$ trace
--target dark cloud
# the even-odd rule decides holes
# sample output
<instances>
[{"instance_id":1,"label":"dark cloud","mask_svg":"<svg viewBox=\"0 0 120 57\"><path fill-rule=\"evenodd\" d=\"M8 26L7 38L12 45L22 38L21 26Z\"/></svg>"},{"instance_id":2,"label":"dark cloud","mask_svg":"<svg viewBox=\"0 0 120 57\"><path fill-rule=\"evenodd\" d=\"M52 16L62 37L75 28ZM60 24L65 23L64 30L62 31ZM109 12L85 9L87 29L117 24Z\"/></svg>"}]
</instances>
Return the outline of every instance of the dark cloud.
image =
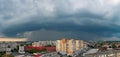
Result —
<instances>
[{"instance_id":1,"label":"dark cloud","mask_svg":"<svg viewBox=\"0 0 120 57\"><path fill-rule=\"evenodd\" d=\"M112 40L115 36L115 39L119 39L120 28L120 24L119 9L120 1L118 0L111 0L106 2L105 0L93 0L95 1L89 0L91 1L83 0L71 0L67 1L61 0L62 1L52 0L15 0L17 1L13 0L8 1L0 0L0 34L3 35L7 37L27 37L33 40L34 38L37 39L39 38L40 40L49 39L59 39L63 37L72 38L79 38L87 40L94 39L112 38Z\"/></svg>"}]
</instances>

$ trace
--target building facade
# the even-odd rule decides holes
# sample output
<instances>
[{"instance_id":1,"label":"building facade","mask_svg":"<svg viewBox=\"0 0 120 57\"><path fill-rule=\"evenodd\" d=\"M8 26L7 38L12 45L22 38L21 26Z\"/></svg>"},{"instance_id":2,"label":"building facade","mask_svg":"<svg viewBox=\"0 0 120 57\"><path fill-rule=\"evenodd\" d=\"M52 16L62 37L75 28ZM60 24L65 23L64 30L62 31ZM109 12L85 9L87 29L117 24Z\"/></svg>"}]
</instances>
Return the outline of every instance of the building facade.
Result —
<instances>
[{"instance_id":1,"label":"building facade","mask_svg":"<svg viewBox=\"0 0 120 57\"><path fill-rule=\"evenodd\" d=\"M18 52L21 53L25 53L24 48L24 46L19 46L19 48Z\"/></svg>"},{"instance_id":2,"label":"building facade","mask_svg":"<svg viewBox=\"0 0 120 57\"><path fill-rule=\"evenodd\" d=\"M0 42L0 52L3 52L7 50L8 49L8 45L11 49L11 50L17 47L18 44L15 42Z\"/></svg>"},{"instance_id":3,"label":"building facade","mask_svg":"<svg viewBox=\"0 0 120 57\"><path fill-rule=\"evenodd\" d=\"M68 40L64 38L60 40L57 40L56 43L56 48L57 52L65 53L69 55L71 55L77 50L81 49L82 48L86 48L86 45L84 41L82 40L78 40L70 39Z\"/></svg>"}]
</instances>

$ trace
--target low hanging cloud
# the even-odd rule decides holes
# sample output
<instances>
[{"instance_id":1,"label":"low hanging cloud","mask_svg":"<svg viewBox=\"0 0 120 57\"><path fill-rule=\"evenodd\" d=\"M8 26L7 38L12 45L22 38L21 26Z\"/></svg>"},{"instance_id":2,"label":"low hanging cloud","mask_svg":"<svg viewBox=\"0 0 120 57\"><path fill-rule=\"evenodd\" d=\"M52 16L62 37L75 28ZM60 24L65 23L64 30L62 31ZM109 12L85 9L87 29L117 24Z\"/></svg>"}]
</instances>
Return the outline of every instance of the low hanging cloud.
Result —
<instances>
[{"instance_id":1,"label":"low hanging cloud","mask_svg":"<svg viewBox=\"0 0 120 57\"><path fill-rule=\"evenodd\" d=\"M49 39L58 39L61 37L68 37L68 36L75 38L80 38L88 40L89 39L107 38L110 38L114 36L119 38L120 28L120 16L119 18L120 13L120 9L119 4L120 6L120 1L118 0L108 0L110 1L102 0L68 0L70 1L62 0L23 0L9 0L11 1L0 0L0 32L1 36L6 37L27 37L31 39L38 38L44 40L43 38L47 39L47 36L43 36L42 34L47 33ZM70 36L69 33L73 34ZM56 34L57 36L53 35ZM51 35L50 37L49 34ZM34 37L37 36L39 37ZM51 34L49 33L53 33ZM45 30L42 30L43 29Z\"/></svg>"}]
</instances>

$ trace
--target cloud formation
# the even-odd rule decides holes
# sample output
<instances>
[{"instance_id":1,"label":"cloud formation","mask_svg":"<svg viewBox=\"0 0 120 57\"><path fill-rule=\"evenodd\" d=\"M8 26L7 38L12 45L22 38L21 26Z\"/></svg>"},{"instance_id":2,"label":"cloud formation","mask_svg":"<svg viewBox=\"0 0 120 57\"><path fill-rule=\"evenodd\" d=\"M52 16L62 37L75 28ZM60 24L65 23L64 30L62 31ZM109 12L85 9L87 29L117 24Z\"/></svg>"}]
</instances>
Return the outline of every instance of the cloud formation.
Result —
<instances>
[{"instance_id":1,"label":"cloud formation","mask_svg":"<svg viewBox=\"0 0 120 57\"><path fill-rule=\"evenodd\" d=\"M70 33L73 35L70 37L75 37L75 38L79 37L85 39L94 39L107 37L108 38L114 37L114 36L119 38L120 28L120 16L119 18L120 13L120 9L119 4L120 6L120 1L118 0L108 0L110 1L102 0L68 0L70 1L66 0L9 0L11 1L0 0L0 32L1 36L6 37L26 36L31 39L35 37L36 35L39 36L40 33L41 35L47 32L46 31L49 33L53 33L52 35L53 37L55 33L58 35L53 38L49 36L51 40L52 39L59 38L62 36L64 37L64 33L65 34L67 35L65 37L69 36L69 32ZM33 36L28 36L29 32L32 33ZM43 38L47 38L48 37L37 37L41 39ZM41 32L41 29L44 29L43 32ZM34 35L35 31L38 34Z\"/></svg>"}]
</instances>

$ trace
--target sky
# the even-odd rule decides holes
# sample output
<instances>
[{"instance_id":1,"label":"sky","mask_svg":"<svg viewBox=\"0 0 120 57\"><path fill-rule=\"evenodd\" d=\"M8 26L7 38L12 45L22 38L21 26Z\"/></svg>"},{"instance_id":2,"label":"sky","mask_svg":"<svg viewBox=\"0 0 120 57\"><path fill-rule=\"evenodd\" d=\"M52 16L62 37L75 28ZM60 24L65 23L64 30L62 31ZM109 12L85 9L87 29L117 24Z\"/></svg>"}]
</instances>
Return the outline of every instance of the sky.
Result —
<instances>
[{"instance_id":1,"label":"sky","mask_svg":"<svg viewBox=\"0 0 120 57\"><path fill-rule=\"evenodd\" d=\"M28 40L55 40L59 39L64 38L64 37L69 39L70 38L86 40L120 40L120 0L80 0L0 0L0 37L5 37L9 38L14 37L12 38L21 37L28 38Z\"/></svg>"}]
</instances>

